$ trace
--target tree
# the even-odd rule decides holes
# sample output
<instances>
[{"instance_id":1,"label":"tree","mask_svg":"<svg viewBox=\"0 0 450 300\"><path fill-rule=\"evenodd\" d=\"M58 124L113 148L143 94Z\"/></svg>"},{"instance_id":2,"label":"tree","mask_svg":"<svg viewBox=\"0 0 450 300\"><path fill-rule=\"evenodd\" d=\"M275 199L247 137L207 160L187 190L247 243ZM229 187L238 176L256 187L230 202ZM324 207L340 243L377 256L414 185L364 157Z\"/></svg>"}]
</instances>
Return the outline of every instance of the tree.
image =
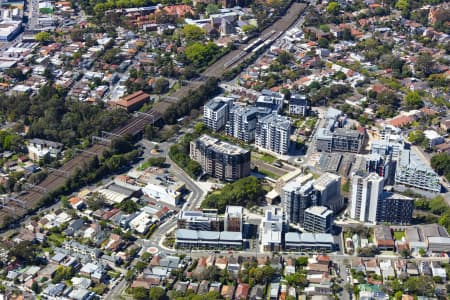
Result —
<instances>
[{"instance_id":1,"label":"tree","mask_svg":"<svg viewBox=\"0 0 450 300\"><path fill-rule=\"evenodd\" d=\"M9 254L10 258L14 257L15 259L20 261L26 264L26 263L30 263L34 261L36 259L37 249L36 245L29 241L21 241L21 242L17 244L11 248Z\"/></svg>"},{"instance_id":2,"label":"tree","mask_svg":"<svg viewBox=\"0 0 450 300\"><path fill-rule=\"evenodd\" d=\"M420 145L425 139L426 138L423 132L424 131L418 130L414 130L416 131L411 131L408 135L408 139L412 144L416 145Z\"/></svg>"},{"instance_id":3,"label":"tree","mask_svg":"<svg viewBox=\"0 0 450 300\"><path fill-rule=\"evenodd\" d=\"M424 77L427 77L433 73L434 65L433 59L431 55L429 53L425 52L426 53L421 53L417 58L416 64L415 67L417 72Z\"/></svg>"},{"instance_id":4,"label":"tree","mask_svg":"<svg viewBox=\"0 0 450 300\"><path fill-rule=\"evenodd\" d=\"M218 5L213 3L209 3L206 7L205 12L206 10L207 15L209 16L213 14L217 14L219 11L219 7Z\"/></svg>"},{"instance_id":5,"label":"tree","mask_svg":"<svg viewBox=\"0 0 450 300\"><path fill-rule=\"evenodd\" d=\"M436 196L429 201L430 212L434 214L439 214L439 215L446 211L448 209L449 209L444 198L441 196Z\"/></svg>"},{"instance_id":6,"label":"tree","mask_svg":"<svg viewBox=\"0 0 450 300\"><path fill-rule=\"evenodd\" d=\"M190 42L203 40L205 36L205 30L195 25L190 24L186 24L183 28L183 34L187 41Z\"/></svg>"},{"instance_id":7,"label":"tree","mask_svg":"<svg viewBox=\"0 0 450 300\"><path fill-rule=\"evenodd\" d=\"M259 180L255 176L250 176L238 180L232 183L226 185L218 192L209 193L201 205L202 207L213 208L217 208L220 212L224 212L227 205L239 205L249 207L260 204L264 197L265 193Z\"/></svg>"},{"instance_id":8,"label":"tree","mask_svg":"<svg viewBox=\"0 0 450 300\"><path fill-rule=\"evenodd\" d=\"M329 41L325 38L320 38L318 41L318 46L319 44L320 48L328 48L329 46Z\"/></svg>"},{"instance_id":9,"label":"tree","mask_svg":"<svg viewBox=\"0 0 450 300\"><path fill-rule=\"evenodd\" d=\"M198 122L194 127L194 132L198 135L200 135L206 132L208 129L207 125L203 122Z\"/></svg>"},{"instance_id":10,"label":"tree","mask_svg":"<svg viewBox=\"0 0 450 300\"><path fill-rule=\"evenodd\" d=\"M92 288L92 290L95 294L100 295L104 294L107 289L107 286L106 285L102 283L99 283L95 285L96 286Z\"/></svg>"},{"instance_id":11,"label":"tree","mask_svg":"<svg viewBox=\"0 0 450 300\"><path fill-rule=\"evenodd\" d=\"M255 33L258 29L256 26L250 24L242 26L242 31L243 29L244 33L248 35L249 34Z\"/></svg>"},{"instance_id":12,"label":"tree","mask_svg":"<svg viewBox=\"0 0 450 300\"><path fill-rule=\"evenodd\" d=\"M149 295L146 289L142 287L136 287L138 288L133 288L132 293L134 299L139 300L147 300L149 297Z\"/></svg>"},{"instance_id":13,"label":"tree","mask_svg":"<svg viewBox=\"0 0 450 300\"><path fill-rule=\"evenodd\" d=\"M203 66L210 62L218 53L220 49L216 44L211 42L204 44L199 42L195 42L186 47L185 51L185 55L188 60L192 62L194 66L199 67Z\"/></svg>"},{"instance_id":14,"label":"tree","mask_svg":"<svg viewBox=\"0 0 450 300\"><path fill-rule=\"evenodd\" d=\"M293 285L297 287L305 287L308 283L308 279L307 281L305 274L295 273L290 275L285 276L285 278L287 281L289 285Z\"/></svg>"},{"instance_id":15,"label":"tree","mask_svg":"<svg viewBox=\"0 0 450 300\"><path fill-rule=\"evenodd\" d=\"M163 78L159 78L155 81L154 86L154 92L158 94L162 94L166 93L169 89L169 82L167 79Z\"/></svg>"},{"instance_id":16,"label":"tree","mask_svg":"<svg viewBox=\"0 0 450 300\"><path fill-rule=\"evenodd\" d=\"M339 12L339 6L338 2L336 2L332 1L331 3L330 1L326 8L327 13L334 15L337 15Z\"/></svg>"},{"instance_id":17,"label":"tree","mask_svg":"<svg viewBox=\"0 0 450 300\"><path fill-rule=\"evenodd\" d=\"M405 104L410 108L414 109L419 108L423 106L423 102L422 102L420 94L416 91L410 91L406 94L405 99Z\"/></svg>"},{"instance_id":18,"label":"tree","mask_svg":"<svg viewBox=\"0 0 450 300\"><path fill-rule=\"evenodd\" d=\"M165 290L163 288L159 287L152 287L149 292L149 299L152 300L158 300L162 299L165 293Z\"/></svg>"},{"instance_id":19,"label":"tree","mask_svg":"<svg viewBox=\"0 0 450 300\"><path fill-rule=\"evenodd\" d=\"M74 272L73 268L71 267L58 266L56 269L52 279L52 283L58 283L65 280L68 280L73 276Z\"/></svg>"},{"instance_id":20,"label":"tree","mask_svg":"<svg viewBox=\"0 0 450 300\"><path fill-rule=\"evenodd\" d=\"M147 263L142 261L138 261L135 266L135 267L138 272L142 272L147 266L148 265Z\"/></svg>"},{"instance_id":21,"label":"tree","mask_svg":"<svg viewBox=\"0 0 450 300\"><path fill-rule=\"evenodd\" d=\"M90 209L95 210L99 209L99 208L103 207L104 203L106 202L106 198L101 194L96 192L94 192L91 196L86 199L86 203L89 207Z\"/></svg>"},{"instance_id":22,"label":"tree","mask_svg":"<svg viewBox=\"0 0 450 300\"><path fill-rule=\"evenodd\" d=\"M40 293L40 288L39 284L35 281L33 281L31 288L31 289L36 295Z\"/></svg>"},{"instance_id":23,"label":"tree","mask_svg":"<svg viewBox=\"0 0 450 300\"><path fill-rule=\"evenodd\" d=\"M395 6L398 9L402 11L403 15L407 15L409 12L409 8L410 8L408 0L398 0Z\"/></svg>"},{"instance_id":24,"label":"tree","mask_svg":"<svg viewBox=\"0 0 450 300\"><path fill-rule=\"evenodd\" d=\"M296 263L297 267L305 267L308 263L308 257L304 256L297 258Z\"/></svg>"},{"instance_id":25,"label":"tree","mask_svg":"<svg viewBox=\"0 0 450 300\"><path fill-rule=\"evenodd\" d=\"M45 45L53 41L53 36L48 32L42 31L44 32L40 32L35 35L35 40L40 43L44 45Z\"/></svg>"},{"instance_id":26,"label":"tree","mask_svg":"<svg viewBox=\"0 0 450 300\"><path fill-rule=\"evenodd\" d=\"M119 204L119 208L123 211L129 214L136 212L139 208L137 204L137 203L130 199L126 199L128 200L125 200Z\"/></svg>"},{"instance_id":27,"label":"tree","mask_svg":"<svg viewBox=\"0 0 450 300\"><path fill-rule=\"evenodd\" d=\"M434 170L440 175L444 175L447 179L450 179L450 154L446 153L441 153L434 155L431 159L431 165Z\"/></svg>"},{"instance_id":28,"label":"tree","mask_svg":"<svg viewBox=\"0 0 450 300\"><path fill-rule=\"evenodd\" d=\"M420 253L418 254L422 257L425 257L426 255L426 251L422 248L420 248L418 252Z\"/></svg>"},{"instance_id":29,"label":"tree","mask_svg":"<svg viewBox=\"0 0 450 300\"><path fill-rule=\"evenodd\" d=\"M402 249L400 254L402 254L400 255L404 258L406 258L410 257L410 251L407 249Z\"/></svg>"}]
</instances>

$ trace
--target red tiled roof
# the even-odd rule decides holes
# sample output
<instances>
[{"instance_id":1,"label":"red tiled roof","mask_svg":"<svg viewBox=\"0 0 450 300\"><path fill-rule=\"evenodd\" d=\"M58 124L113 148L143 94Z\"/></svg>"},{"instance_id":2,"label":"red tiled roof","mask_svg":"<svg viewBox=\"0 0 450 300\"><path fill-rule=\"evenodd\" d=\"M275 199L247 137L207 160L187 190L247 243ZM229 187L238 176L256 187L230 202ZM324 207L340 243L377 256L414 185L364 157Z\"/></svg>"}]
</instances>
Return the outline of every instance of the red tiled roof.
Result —
<instances>
[{"instance_id":1,"label":"red tiled roof","mask_svg":"<svg viewBox=\"0 0 450 300\"><path fill-rule=\"evenodd\" d=\"M242 284L239 284L235 293L235 299L247 299L249 291L249 285L244 283L240 283Z\"/></svg>"}]
</instances>

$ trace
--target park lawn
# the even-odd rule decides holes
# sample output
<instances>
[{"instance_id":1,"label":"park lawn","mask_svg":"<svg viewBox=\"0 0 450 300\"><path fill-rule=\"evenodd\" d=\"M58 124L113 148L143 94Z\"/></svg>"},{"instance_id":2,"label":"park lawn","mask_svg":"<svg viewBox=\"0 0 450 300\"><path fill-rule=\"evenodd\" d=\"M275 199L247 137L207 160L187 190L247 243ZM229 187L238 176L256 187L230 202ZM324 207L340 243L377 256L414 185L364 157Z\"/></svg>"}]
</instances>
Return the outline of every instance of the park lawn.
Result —
<instances>
[{"instance_id":1,"label":"park lawn","mask_svg":"<svg viewBox=\"0 0 450 300\"><path fill-rule=\"evenodd\" d=\"M262 154L264 155L260 156L260 160L264 161L263 162L271 164L275 162L276 158L268 154Z\"/></svg>"},{"instance_id":2,"label":"park lawn","mask_svg":"<svg viewBox=\"0 0 450 300\"><path fill-rule=\"evenodd\" d=\"M146 161L147 162L142 163L138 168L139 171L143 171L150 167L150 162Z\"/></svg>"},{"instance_id":3,"label":"park lawn","mask_svg":"<svg viewBox=\"0 0 450 300\"><path fill-rule=\"evenodd\" d=\"M394 231L394 239L397 240L403 240L401 239L405 236L405 232L403 231Z\"/></svg>"}]
</instances>

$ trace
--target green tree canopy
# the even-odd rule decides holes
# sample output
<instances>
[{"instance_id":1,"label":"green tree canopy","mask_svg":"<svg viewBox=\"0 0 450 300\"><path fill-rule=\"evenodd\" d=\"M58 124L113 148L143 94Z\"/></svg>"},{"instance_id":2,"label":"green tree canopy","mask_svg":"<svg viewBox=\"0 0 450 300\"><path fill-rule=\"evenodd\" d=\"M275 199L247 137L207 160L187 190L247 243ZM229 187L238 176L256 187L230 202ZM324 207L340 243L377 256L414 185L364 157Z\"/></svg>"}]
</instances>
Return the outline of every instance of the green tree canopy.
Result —
<instances>
[{"instance_id":1,"label":"green tree canopy","mask_svg":"<svg viewBox=\"0 0 450 300\"><path fill-rule=\"evenodd\" d=\"M253 176L249 176L238 180L232 183L225 185L222 190L209 193L206 197L201 206L207 208L215 208L222 212L224 212L227 205L238 205L246 207L250 207L255 205L259 205L263 199L265 194L261 184L257 178Z\"/></svg>"},{"instance_id":2,"label":"green tree canopy","mask_svg":"<svg viewBox=\"0 0 450 300\"><path fill-rule=\"evenodd\" d=\"M425 140L425 136L423 132L424 131L418 130L414 130L416 131L411 131L408 135L408 139L412 144L417 145L421 144Z\"/></svg>"},{"instance_id":3,"label":"green tree canopy","mask_svg":"<svg viewBox=\"0 0 450 300\"><path fill-rule=\"evenodd\" d=\"M195 25L190 24L186 24L183 28L183 34L186 39L188 42L199 41L203 40L205 36L205 30Z\"/></svg>"},{"instance_id":4,"label":"green tree canopy","mask_svg":"<svg viewBox=\"0 0 450 300\"><path fill-rule=\"evenodd\" d=\"M422 102L420 94L416 91L410 91L406 94L405 99L405 104L410 108L419 108L423 106L423 102Z\"/></svg>"},{"instance_id":5,"label":"green tree canopy","mask_svg":"<svg viewBox=\"0 0 450 300\"><path fill-rule=\"evenodd\" d=\"M35 40L40 43L43 44L47 44L53 41L54 39L51 33L43 31L44 32L40 32L35 35Z\"/></svg>"},{"instance_id":6,"label":"green tree canopy","mask_svg":"<svg viewBox=\"0 0 450 300\"><path fill-rule=\"evenodd\" d=\"M339 13L339 6L338 2L332 1L333 2L329 2L326 8L326 10L329 14L336 15Z\"/></svg>"}]
</instances>

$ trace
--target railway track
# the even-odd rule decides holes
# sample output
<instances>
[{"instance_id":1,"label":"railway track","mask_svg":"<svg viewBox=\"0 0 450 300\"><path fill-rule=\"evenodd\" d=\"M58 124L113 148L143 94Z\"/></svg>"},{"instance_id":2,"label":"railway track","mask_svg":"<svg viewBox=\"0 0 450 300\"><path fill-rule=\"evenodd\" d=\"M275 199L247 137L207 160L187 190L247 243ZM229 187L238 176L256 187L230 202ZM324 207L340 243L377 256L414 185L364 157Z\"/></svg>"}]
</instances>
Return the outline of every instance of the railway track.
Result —
<instances>
[{"instance_id":1,"label":"railway track","mask_svg":"<svg viewBox=\"0 0 450 300\"><path fill-rule=\"evenodd\" d=\"M1 221L5 220L6 216L10 216L14 218L20 218L26 215L29 209L36 208L40 199L47 193L54 191L64 185L67 178L78 168L88 161L94 154L101 155L107 146L99 144L95 144L89 148L88 148L86 152L81 152L71 159L58 169L50 171L46 179L44 179L38 186L33 186L26 191L17 196L17 198L25 203L25 207L23 207L18 203L10 201L7 204L8 208L3 208L0 212L0 219Z\"/></svg>"},{"instance_id":2,"label":"railway track","mask_svg":"<svg viewBox=\"0 0 450 300\"><path fill-rule=\"evenodd\" d=\"M3 207L0 211L0 224L9 216L16 219L25 216L28 210L36 207L39 201L44 195L57 189L65 183L67 177L71 175L77 168L82 166L93 155L101 155L108 146L101 144L94 144L85 152L81 152L58 169L53 171L48 174L47 178L38 185L31 188L24 193L16 197L25 203L25 207L20 206L20 204L12 201L8 201L7 208ZM174 94L175 97L156 103L151 110L145 113L137 113L123 126L114 130L112 135L121 136L130 135L135 136L144 130L145 126L158 122L169 105L177 103L192 90L196 90L201 82L190 82ZM220 78L228 68L244 60L248 56L242 53L242 49L238 49L224 56L202 73L202 78L213 77ZM293 3L288 10L286 15L264 31L261 35L267 40L274 31L280 33L288 29L298 18L300 13L306 8L306 4L297 3ZM246 47L243 44L241 48ZM239 56L238 60L235 56Z\"/></svg>"}]
</instances>

